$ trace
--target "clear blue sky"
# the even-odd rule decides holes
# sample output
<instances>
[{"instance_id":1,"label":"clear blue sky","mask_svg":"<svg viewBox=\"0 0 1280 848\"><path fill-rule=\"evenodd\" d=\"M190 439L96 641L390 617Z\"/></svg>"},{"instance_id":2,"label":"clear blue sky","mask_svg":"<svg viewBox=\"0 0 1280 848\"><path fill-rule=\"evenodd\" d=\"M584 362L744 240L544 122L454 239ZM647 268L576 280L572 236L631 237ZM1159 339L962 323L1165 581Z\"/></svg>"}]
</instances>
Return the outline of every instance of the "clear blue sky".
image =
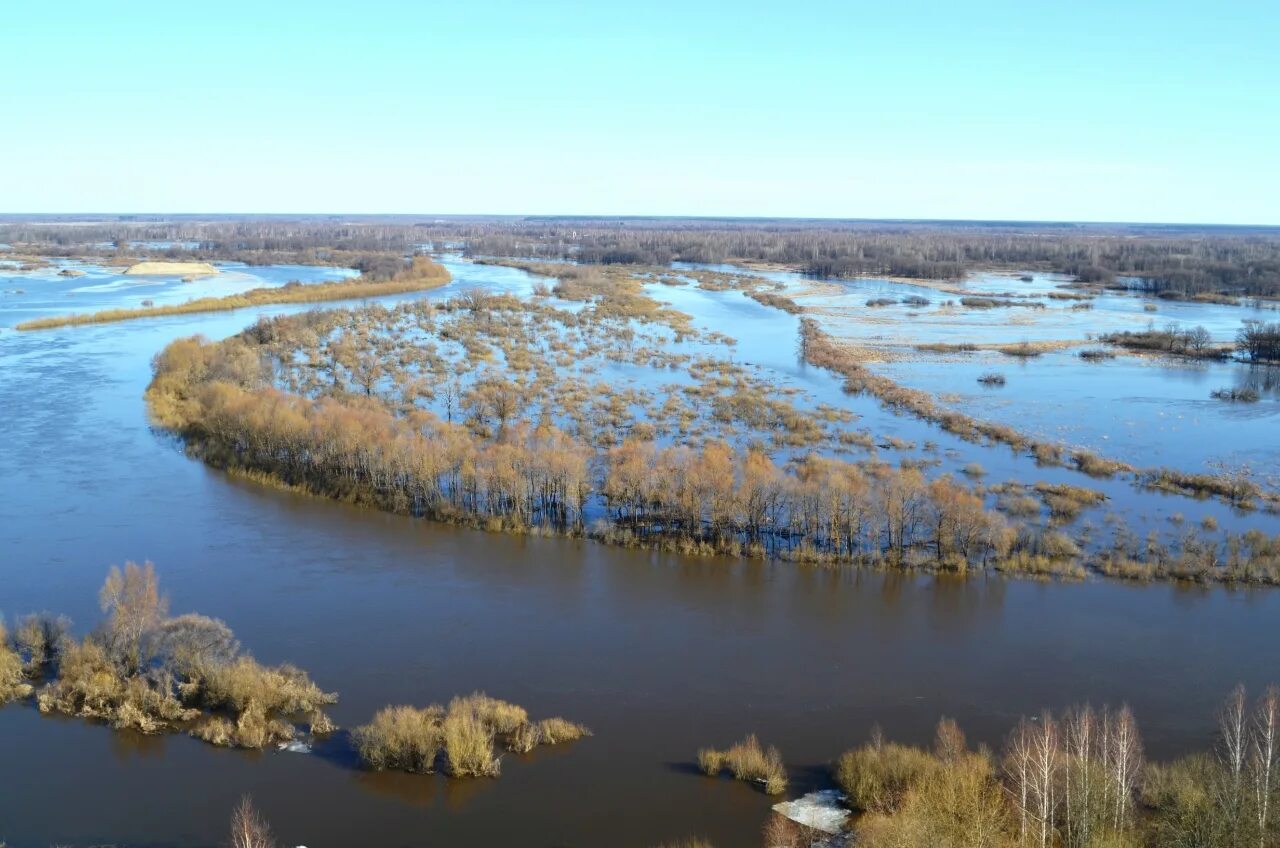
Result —
<instances>
[{"instance_id":1,"label":"clear blue sky","mask_svg":"<svg viewBox=\"0 0 1280 848\"><path fill-rule=\"evenodd\" d=\"M645 2L326 0L183 3L22 0L0 11L0 211L555 213L1123 220L1280 224L1280 1L1201 2L1001 2L649 0Z\"/></svg>"}]
</instances>

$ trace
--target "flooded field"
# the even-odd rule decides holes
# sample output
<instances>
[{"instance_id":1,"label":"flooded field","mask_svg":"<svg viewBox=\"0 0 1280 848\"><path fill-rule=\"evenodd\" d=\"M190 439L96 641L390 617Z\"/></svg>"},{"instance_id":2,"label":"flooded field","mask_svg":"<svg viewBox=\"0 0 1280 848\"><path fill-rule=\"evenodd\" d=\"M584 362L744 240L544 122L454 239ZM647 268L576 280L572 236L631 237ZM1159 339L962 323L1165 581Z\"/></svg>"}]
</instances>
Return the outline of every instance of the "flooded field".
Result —
<instances>
[{"instance_id":1,"label":"flooded field","mask_svg":"<svg viewBox=\"0 0 1280 848\"><path fill-rule=\"evenodd\" d=\"M466 780L361 771L341 732L309 753L223 751L182 736L142 737L77 720L43 717L29 702L0 709L5 761L24 773L0 797L0 837L16 848L61 843L209 846L223 839L228 809L250 791L289 844L646 846L697 834L723 845L754 845L773 799L744 784L704 778L694 768L694 751L754 732L781 749L792 778L786 798L830 785L827 764L879 723L888 735L924 741L940 714L955 717L974 740L997 744L1019 715L1088 701L1132 704L1153 757L1205 747L1217 702L1238 681L1256 688L1278 677L1280 646L1270 637L1280 609L1280 592L1088 580L1078 583L922 576L625 550L580 540L519 537L451 527L284 492L212 471L149 425L142 400L152 357L171 340L199 332L216 340L237 333L260 316L301 311L279 307L22 333L7 328L35 315L197 296L226 284L251 286L340 278L343 270L268 265L195 282L134 282L105 271L68 279L51 271L0 274L0 288L27 293L0 295L0 545L15 553L0 560L0 609L8 616L44 609L70 614L82 634L98 616L95 594L110 563L153 559L176 612L195 610L224 619L263 662L294 662L342 698L330 713L344 729L366 721L383 704L442 701L477 688L521 704L537 715L570 715L596 732L590 739L513 758L500 780ZM841 389L841 380L797 356L798 318L731 292L654 285L651 294L692 316L695 326L736 340L707 347L795 394L797 404L840 406L876 443L849 455L929 459L931 476L981 463L989 481L1066 481L1104 491L1107 512L1119 513L1139 531L1175 532L1169 518L1213 516L1224 529L1277 531L1276 516L1134 488L1127 480L1097 481L995 446L975 445ZM1006 399L1030 392L1034 379L1061 397L1026 415L1052 433L1055 414L1080 422L1061 439L1139 451L1144 419L1122 429L1074 413L1078 406L1140 408L1135 395L1159 397L1158 410L1206 395L1242 366L1214 363L1205 377L1127 357L1091 365L1062 352L1007 365ZM1251 445L1250 461L1267 463L1275 446L1259 435L1277 402L1274 392L1255 405L1162 422L1159 441L1172 465L1197 443L1212 445L1189 462L1228 461ZM877 367L991 417L1020 415L996 392L984 393L970 372L995 366L980 352L973 363L892 358ZM917 321L901 306L895 328L840 317L838 302L821 302L823 323L852 339L899 349L918 325L923 340L968 338L975 324ZM537 280L522 271L449 259L453 283L428 293L385 300L442 300L473 288L529 296ZM1075 317L1049 307L1045 327L1002 328L1002 340L1076 337ZM1229 335L1243 310L1186 304L1189 321ZM956 295L894 283L846 283L861 298L917 291L933 303ZM604 372L599 376L659 387L669 380L641 370ZM1137 299L1116 294L1116 311L1147 316ZM1123 389L1149 371L1164 389ZM1111 390L1092 385L1090 368L1115 375Z\"/></svg>"},{"instance_id":2,"label":"flooded field","mask_svg":"<svg viewBox=\"0 0 1280 848\"><path fill-rule=\"evenodd\" d=\"M829 332L867 352L874 369L901 384L933 393L945 406L1043 438L1081 446L1110 458L1142 466L1167 466L1194 473L1244 469L1270 488L1279 485L1280 442L1270 436L1280 418L1280 367L1189 359L1172 356L1119 354L1113 358L1086 360L1079 353L1107 348L1096 340L1101 334L1170 327L1185 330L1203 326L1214 343L1232 342L1244 321L1276 321L1275 305L1244 300L1238 305L1173 301L1114 291L1083 294L1067 285L1067 279L1050 275L977 274L943 288L906 282L869 280L812 282L794 274L768 274L796 291ZM1249 387L1259 394L1255 403L1230 403L1211 397L1214 390ZM1050 343L1044 354L1019 358L981 346L1016 345ZM1016 305L968 309L959 302L965 296L1004 297ZM921 350L922 345L979 345L979 350L963 353ZM1006 378L998 387L983 386L977 378L995 372ZM1054 294L1088 297L1082 300L1054 300Z\"/></svg>"}]
</instances>

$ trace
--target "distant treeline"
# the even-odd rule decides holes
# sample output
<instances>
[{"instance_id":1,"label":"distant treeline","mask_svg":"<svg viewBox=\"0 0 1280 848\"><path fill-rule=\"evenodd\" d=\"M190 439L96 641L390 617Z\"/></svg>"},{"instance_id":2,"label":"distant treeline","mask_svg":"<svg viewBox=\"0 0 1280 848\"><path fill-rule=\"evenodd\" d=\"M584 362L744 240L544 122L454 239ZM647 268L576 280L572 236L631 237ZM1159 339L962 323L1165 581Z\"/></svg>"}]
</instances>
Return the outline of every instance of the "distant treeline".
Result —
<instances>
[{"instance_id":1,"label":"distant treeline","mask_svg":"<svg viewBox=\"0 0 1280 848\"><path fill-rule=\"evenodd\" d=\"M810 275L826 277L884 276L955 280L971 270L983 268L1035 269L1073 275L1082 282L1103 285L1133 285L1159 295L1188 296L1205 293L1257 296L1280 296L1280 235L1223 235L1213 234L1131 235L1061 232L995 232L939 228L930 230L760 229L754 230L584 229L548 226L498 229L467 237L469 254L571 259L588 264L666 264L674 260L699 263L756 262L792 266Z\"/></svg>"},{"instance_id":2,"label":"distant treeline","mask_svg":"<svg viewBox=\"0 0 1280 848\"><path fill-rule=\"evenodd\" d=\"M348 264L376 277L377 263L408 255L427 245L436 250L455 245L471 255L574 260L588 264L642 264L747 262L776 263L823 277L890 276L953 280L978 267L1061 272L1095 285L1135 285L1156 294L1178 297L1213 294L1265 297L1280 296L1280 229L1260 228L984 222L811 221L778 219L738 220L644 218L438 218L425 221L394 217L326 219L314 217L156 221L26 222L0 223L0 242L27 252L48 255L130 252L136 242L165 243L165 248L138 251L175 258Z\"/></svg>"}]
</instances>

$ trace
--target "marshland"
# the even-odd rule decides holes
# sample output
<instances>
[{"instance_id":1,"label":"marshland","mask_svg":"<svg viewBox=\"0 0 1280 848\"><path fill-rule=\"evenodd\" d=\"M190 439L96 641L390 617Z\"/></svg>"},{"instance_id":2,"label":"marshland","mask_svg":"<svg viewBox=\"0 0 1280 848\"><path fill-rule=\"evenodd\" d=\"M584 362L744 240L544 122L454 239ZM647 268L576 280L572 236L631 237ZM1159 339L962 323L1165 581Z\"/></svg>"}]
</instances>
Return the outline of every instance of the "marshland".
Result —
<instances>
[{"instance_id":1,"label":"marshland","mask_svg":"<svg viewBox=\"0 0 1280 848\"><path fill-rule=\"evenodd\" d=\"M61 842L211 845L225 839L227 813L245 793L292 844L347 844L375 831L382 842L660 845L695 835L718 845L756 844L777 800L879 780L867 765L899 739L920 782L848 804L864 833L930 827L923 811L952 777L982 797L1004 785L1006 738L1021 716L1062 715L1085 701L1132 709L1149 760L1166 762L1214 747L1220 699L1241 682L1256 696L1276 677L1280 517L1274 512L1277 393L1266 327L1275 323L1275 235L1146 231L1025 238L1019 233L687 226L677 229L524 220L422 224L381 218L338 228L321 221L242 224L204 221L0 226L10 257L0 273L1 528L6 548L0 603L12 638L54 621L64 647L35 668L29 646L17 652L24 694L0 710L0 740L29 776L0 796L0 835L11 847ZM171 632L187 613L214 617L243 647L224 664L259 682L271 668L305 669L308 697L245 715L164 648L147 657L148 682L171 674L160 729L125 699L94 715L56 686L101 642L98 667L136 678L144 662L112 635L113 606L98 603L110 564L144 585L148 559L169 602L139 633ZM254 301L246 308L197 313L184 303L264 289L395 278L416 259L448 269L429 286L328 303ZM1155 829L1207 765L1153 768L1131 786L1133 844L1156 844ZM125 276L125 261L213 262L221 273L195 279ZM17 331L26 320L168 306L172 313ZM968 740L934 745L938 717L953 717ZM1237 273L1195 262L1207 240ZM1021 810L992 812L1012 835Z\"/></svg>"}]
</instances>

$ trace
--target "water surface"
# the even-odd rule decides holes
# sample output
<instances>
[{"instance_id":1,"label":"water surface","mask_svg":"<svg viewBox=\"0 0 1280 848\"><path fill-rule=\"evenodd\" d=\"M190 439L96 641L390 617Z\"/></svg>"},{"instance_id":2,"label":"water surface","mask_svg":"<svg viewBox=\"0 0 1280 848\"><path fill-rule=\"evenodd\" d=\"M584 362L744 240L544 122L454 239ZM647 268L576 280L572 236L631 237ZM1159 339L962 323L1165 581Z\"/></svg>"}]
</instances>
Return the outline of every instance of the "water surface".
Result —
<instances>
[{"instance_id":1,"label":"water surface","mask_svg":"<svg viewBox=\"0 0 1280 848\"><path fill-rule=\"evenodd\" d=\"M997 743L1019 714L1086 700L1132 703L1153 756L1171 755L1207 745L1215 703L1238 680L1256 687L1280 675L1280 643L1274 639L1280 593L1129 585L1106 581L1064 585L987 578L954 580L651 554L568 540L527 539L458 529L291 495L230 478L185 457L172 440L148 429L141 399L152 355L174 337L200 332L218 339L263 315L300 307L266 308L29 333L0 330L0 581L0 609L10 616L44 608L72 615L81 633L97 619L96 593L109 563L154 559L175 612L194 610L223 618L262 662L294 661L342 698L331 714L348 728L388 703L438 701L479 688L522 704L535 716L558 714L587 723L597 735L572 746L505 758L496 782L360 772L338 739L310 755L224 751L184 737L141 738L78 720L40 716L29 704L0 708L0 740L9 769L0 798L0 835L17 848L58 843L211 846L222 841L230 808L249 791L287 845L646 846L694 834L723 846L754 845L772 800L745 785L703 778L691 766L698 746L725 745L751 731L781 748L793 775L792 796L825 783L824 764L880 723L890 735L923 740L940 714L954 716L975 739ZM794 318L766 310L737 294L675 290L672 298L739 338L741 360L774 365L815 396L839 384L794 360ZM444 289L414 297L442 297L471 286L527 293L531 280L515 270L450 262L456 280ZM868 426L924 436L931 430L862 399L849 399ZM1024 461L993 447L984 460L1021 474Z\"/></svg>"}]
</instances>

